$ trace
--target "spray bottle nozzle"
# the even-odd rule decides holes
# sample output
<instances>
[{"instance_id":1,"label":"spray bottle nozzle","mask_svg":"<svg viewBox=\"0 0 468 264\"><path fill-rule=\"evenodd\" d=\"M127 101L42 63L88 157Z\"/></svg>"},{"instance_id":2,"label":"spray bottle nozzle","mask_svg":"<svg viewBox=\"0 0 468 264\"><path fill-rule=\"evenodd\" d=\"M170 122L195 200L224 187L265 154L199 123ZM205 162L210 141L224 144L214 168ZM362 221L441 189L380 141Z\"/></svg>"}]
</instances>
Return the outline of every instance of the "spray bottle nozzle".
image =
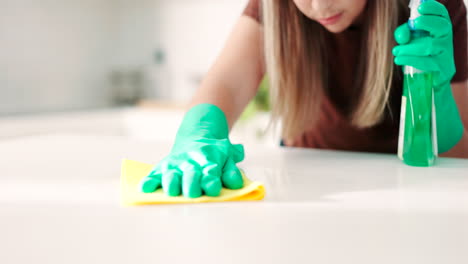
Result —
<instances>
[{"instance_id":1,"label":"spray bottle nozzle","mask_svg":"<svg viewBox=\"0 0 468 264\"><path fill-rule=\"evenodd\" d=\"M410 17L408 23L408 24L411 30L416 31L415 27L414 23L415 19L421 16L421 15L418 10L419 6L423 3L427 1L428 0L410 0L409 6L410 10ZM423 31L417 31L418 32L413 32L413 35L416 36L422 36L427 35L427 32Z\"/></svg>"}]
</instances>

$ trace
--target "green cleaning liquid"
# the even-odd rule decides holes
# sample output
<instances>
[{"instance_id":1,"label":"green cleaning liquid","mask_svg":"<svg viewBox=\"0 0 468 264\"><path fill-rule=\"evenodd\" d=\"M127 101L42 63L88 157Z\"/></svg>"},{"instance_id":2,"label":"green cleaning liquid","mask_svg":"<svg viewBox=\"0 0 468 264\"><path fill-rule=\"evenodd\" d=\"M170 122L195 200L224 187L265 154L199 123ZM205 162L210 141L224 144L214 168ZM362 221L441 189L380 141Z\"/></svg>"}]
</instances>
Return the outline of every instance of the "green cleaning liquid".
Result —
<instances>
[{"instance_id":1,"label":"green cleaning liquid","mask_svg":"<svg viewBox=\"0 0 468 264\"><path fill-rule=\"evenodd\" d=\"M406 165L427 167L433 165L438 154L436 129L435 108L434 100L433 96L432 73L419 70L410 66L404 66L404 83L401 110L400 131L398 149L398 154L400 158ZM418 8L421 4L428 0L411 0L409 5L411 12L408 24L412 31L412 38L417 38L427 36L428 32L415 29L414 23L415 19L420 16Z\"/></svg>"},{"instance_id":2,"label":"green cleaning liquid","mask_svg":"<svg viewBox=\"0 0 468 264\"><path fill-rule=\"evenodd\" d=\"M400 129L399 156L405 164L413 166L433 166L437 155L436 129L432 81L432 73L421 72L411 67L405 67L405 71L403 92L401 112Z\"/></svg>"}]
</instances>

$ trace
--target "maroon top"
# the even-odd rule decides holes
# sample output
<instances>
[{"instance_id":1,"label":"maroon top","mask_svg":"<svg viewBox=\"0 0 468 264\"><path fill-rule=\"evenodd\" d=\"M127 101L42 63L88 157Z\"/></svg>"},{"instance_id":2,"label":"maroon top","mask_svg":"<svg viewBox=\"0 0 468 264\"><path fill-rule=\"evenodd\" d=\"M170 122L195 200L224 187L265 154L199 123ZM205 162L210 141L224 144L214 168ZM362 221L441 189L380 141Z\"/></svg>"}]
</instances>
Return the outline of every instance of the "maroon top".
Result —
<instances>
[{"instance_id":1,"label":"maroon top","mask_svg":"<svg viewBox=\"0 0 468 264\"><path fill-rule=\"evenodd\" d=\"M330 78L328 90L330 91L323 103L319 119L316 127L303 133L298 138L284 142L288 146L317 148L356 151L397 153L399 123L402 89L402 73L398 71L398 80L392 88L389 100L391 111L387 111L384 120L379 124L373 127L365 129L360 129L352 125L348 117L350 109L349 100L354 95L350 85L354 79L353 65L358 65L361 33L359 28L351 28L339 34L334 34L330 46L332 58L329 66L330 76L340 76L340 78ZM457 71L451 82L459 82L467 80L468 76L467 37L467 13L463 0L438 0L447 7L452 20L454 36L454 46L455 62ZM260 0L250 0L243 14L251 17L261 24ZM403 24L407 18L402 18L399 24ZM340 43L347 43L341 46Z\"/></svg>"}]
</instances>

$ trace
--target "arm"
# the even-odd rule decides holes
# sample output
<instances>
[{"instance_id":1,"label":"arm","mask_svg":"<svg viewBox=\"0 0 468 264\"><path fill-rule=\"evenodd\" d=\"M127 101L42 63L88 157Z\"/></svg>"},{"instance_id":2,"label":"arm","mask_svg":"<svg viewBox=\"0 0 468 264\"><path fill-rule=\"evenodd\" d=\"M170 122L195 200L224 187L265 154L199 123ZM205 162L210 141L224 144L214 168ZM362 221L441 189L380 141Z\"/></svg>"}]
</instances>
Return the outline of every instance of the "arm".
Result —
<instances>
[{"instance_id":1,"label":"arm","mask_svg":"<svg viewBox=\"0 0 468 264\"><path fill-rule=\"evenodd\" d=\"M226 116L230 128L239 117L248 103L255 95L264 73L262 35L260 24L253 19L247 16L241 16L236 24L221 53L205 77L200 87L195 94L189 106L190 108L201 103L208 103L213 104L222 109Z\"/></svg>"},{"instance_id":2,"label":"arm","mask_svg":"<svg viewBox=\"0 0 468 264\"><path fill-rule=\"evenodd\" d=\"M440 156L445 157L464 158L468 158L468 81L463 82L452 83L452 89L453 95L456 101L460 114L462 120L465 128L465 131L463 136L459 143L452 149L445 153Z\"/></svg>"},{"instance_id":3,"label":"arm","mask_svg":"<svg viewBox=\"0 0 468 264\"><path fill-rule=\"evenodd\" d=\"M206 76L191 102L176 135L175 142L169 155L162 159L140 183L140 190L145 193L150 193L162 188L168 196L177 196L181 194L189 198L196 198L202 195L213 196L219 196L223 187L231 189L238 189L244 186L242 174L236 164L244 160L244 148L241 144L233 145L229 139L229 129L240 115L247 104L254 96L263 74L261 39L261 27L256 21L246 16L242 16L237 23L224 48L214 64Z\"/></svg>"}]
</instances>

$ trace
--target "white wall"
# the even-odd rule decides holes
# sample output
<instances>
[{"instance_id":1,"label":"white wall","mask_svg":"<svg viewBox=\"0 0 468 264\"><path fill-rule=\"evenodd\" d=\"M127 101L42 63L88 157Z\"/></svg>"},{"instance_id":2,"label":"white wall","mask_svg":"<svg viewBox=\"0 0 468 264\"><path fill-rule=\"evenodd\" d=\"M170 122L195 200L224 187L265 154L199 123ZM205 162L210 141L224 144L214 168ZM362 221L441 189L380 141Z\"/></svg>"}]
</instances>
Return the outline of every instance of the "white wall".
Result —
<instances>
[{"instance_id":1,"label":"white wall","mask_svg":"<svg viewBox=\"0 0 468 264\"><path fill-rule=\"evenodd\" d=\"M222 48L231 30L246 4L248 0L174 0L170 1L162 0L157 0L158 4L157 15L157 32L160 45L166 49L168 58L168 62L174 76L172 84L177 90L176 97L180 100L187 100L192 94L197 85L196 80L201 77L209 68Z\"/></svg>"},{"instance_id":2,"label":"white wall","mask_svg":"<svg viewBox=\"0 0 468 264\"><path fill-rule=\"evenodd\" d=\"M152 54L156 41L156 18L157 12L156 0L114 0L117 8L116 17L117 37L113 43L116 48L116 52L112 58L113 67L117 68L121 67L126 68L138 67L151 62Z\"/></svg>"},{"instance_id":3,"label":"white wall","mask_svg":"<svg viewBox=\"0 0 468 264\"><path fill-rule=\"evenodd\" d=\"M0 114L11 113L83 108L104 106L110 103L107 78L115 31L115 5L113 0L43 0L39 1L29 0L0 0Z\"/></svg>"},{"instance_id":4,"label":"white wall","mask_svg":"<svg viewBox=\"0 0 468 264\"><path fill-rule=\"evenodd\" d=\"M156 47L163 47L167 54L172 87L177 98L182 100L190 97L196 85L194 79L200 78L207 70L222 46L234 22L240 14L247 0L72 0L0 0L0 114L90 108L109 106L112 102L112 93L109 81L110 71L142 69L151 63Z\"/></svg>"}]
</instances>

